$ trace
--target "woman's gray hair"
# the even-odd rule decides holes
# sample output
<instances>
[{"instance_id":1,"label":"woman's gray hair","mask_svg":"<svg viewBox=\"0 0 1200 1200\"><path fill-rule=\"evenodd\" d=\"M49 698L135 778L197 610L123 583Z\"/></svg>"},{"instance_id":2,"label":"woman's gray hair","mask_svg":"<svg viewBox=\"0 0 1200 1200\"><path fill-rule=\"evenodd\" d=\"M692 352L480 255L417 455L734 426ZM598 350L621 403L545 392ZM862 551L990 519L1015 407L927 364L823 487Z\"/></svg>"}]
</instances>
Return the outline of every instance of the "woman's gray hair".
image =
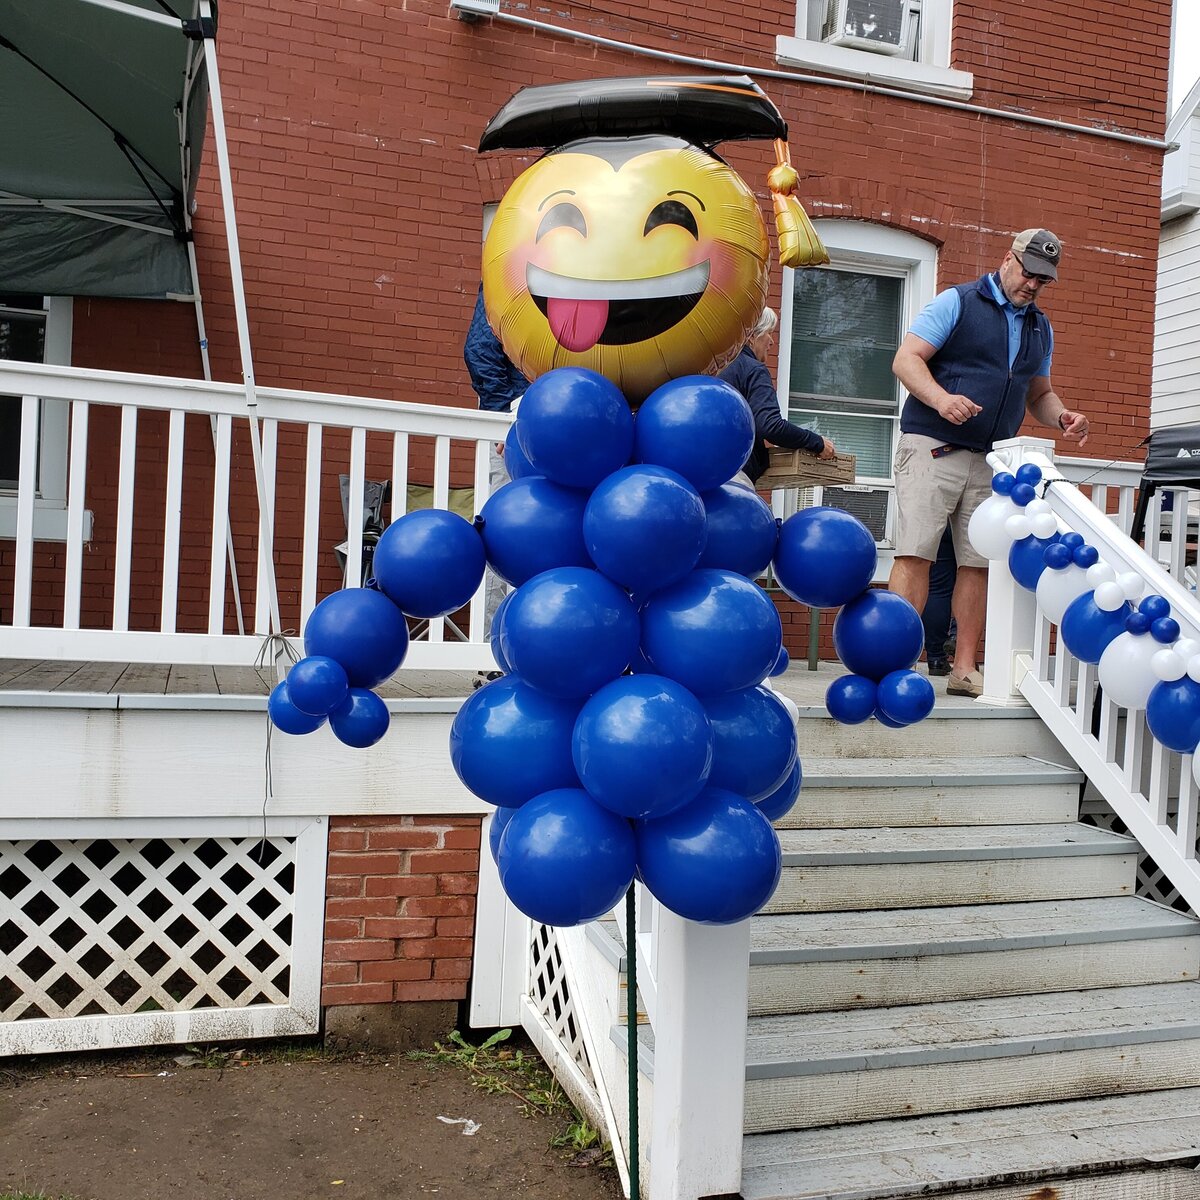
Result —
<instances>
[{"instance_id":1,"label":"woman's gray hair","mask_svg":"<svg viewBox=\"0 0 1200 1200\"><path fill-rule=\"evenodd\" d=\"M750 331L749 338L755 338L773 332L779 323L776 312L771 307L764 307L760 316Z\"/></svg>"}]
</instances>

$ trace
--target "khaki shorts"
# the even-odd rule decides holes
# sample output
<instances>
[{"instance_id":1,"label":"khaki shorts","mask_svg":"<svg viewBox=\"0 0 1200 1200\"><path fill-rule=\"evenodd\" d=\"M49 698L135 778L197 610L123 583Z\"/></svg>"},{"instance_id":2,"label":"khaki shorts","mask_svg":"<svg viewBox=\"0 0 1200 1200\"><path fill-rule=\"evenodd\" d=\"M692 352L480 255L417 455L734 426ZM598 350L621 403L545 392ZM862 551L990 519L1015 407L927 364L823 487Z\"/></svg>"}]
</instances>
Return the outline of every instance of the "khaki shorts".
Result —
<instances>
[{"instance_id":1,"label":"khaki shorts","mask_svg":"<svg viewBox=\"0 0 1200 1200\"><path fill-rule=\"evenodd\" d=\"M971 546L967 534L969 520L974 511L991 492L992 471L983 453L958 448L935 459L929 451L943 443L923 435L901 433L895 460L895 479L897 510L895 554L934 561L946 526L950 524L958 566L987 567L988 561Z\"/></svg>"}]
</instances>

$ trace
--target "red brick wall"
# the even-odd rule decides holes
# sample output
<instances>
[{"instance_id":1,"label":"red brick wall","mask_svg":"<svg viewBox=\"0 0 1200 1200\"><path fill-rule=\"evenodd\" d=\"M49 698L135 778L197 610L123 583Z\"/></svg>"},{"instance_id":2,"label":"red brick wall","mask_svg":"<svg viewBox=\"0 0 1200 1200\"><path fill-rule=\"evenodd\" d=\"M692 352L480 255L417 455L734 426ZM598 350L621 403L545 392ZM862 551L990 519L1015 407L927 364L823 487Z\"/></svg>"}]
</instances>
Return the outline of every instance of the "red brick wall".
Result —
<instances>
[{"instance_id":1,"label":"red brick wall","mask_svg":"<svg viewBox=\"0 0 1200 1200\"><path fill-rule=\"evenodd\" d=\"M322 1001L323 1006L377 1003L408 1000L457 1000L465 998L470 977L481 824L480 817L409 816L405 817L333 817L330 822Z\"/></svg>"}]
</instances>

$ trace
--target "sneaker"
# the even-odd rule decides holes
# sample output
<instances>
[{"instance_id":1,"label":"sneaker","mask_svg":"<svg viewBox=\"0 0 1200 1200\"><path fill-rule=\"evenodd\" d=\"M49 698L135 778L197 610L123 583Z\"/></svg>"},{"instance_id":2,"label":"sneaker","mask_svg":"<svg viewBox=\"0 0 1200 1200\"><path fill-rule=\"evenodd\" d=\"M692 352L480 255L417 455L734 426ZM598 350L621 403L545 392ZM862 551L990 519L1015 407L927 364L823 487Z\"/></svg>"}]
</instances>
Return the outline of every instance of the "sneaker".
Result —
<instances>
[{"instance_id":1,"label":"sneaker","mask_svg":"<svg viewBox=\"0 0 1200 1200\"><path fill-rule=\"evenodd\" d=\"M927 670L929 676L947 676L950 672L949 660L945 658L936 657L928 659Z\"/></svg>"},{"instance_id":2,"label":"sneaker","mask_svg":"<svg viewBox=\"0 0 1200 1200\"><path fill-rule=\"evenodd\" d=\"M947 687L947 694L974 697L981 696L983 688L983 675L977 670L973 670L964 676L950 671Z\"/></svg>"}]
</instances>

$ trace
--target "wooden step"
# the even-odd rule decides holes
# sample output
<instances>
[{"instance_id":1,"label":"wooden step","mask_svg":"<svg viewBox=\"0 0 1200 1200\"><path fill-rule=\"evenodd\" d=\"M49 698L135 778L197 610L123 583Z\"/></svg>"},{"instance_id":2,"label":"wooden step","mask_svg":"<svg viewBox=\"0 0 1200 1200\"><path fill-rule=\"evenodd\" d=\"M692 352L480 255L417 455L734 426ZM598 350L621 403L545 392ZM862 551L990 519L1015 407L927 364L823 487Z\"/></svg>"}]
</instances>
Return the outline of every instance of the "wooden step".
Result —
<instances>
[{"instance_id":1,"label":"wooden step","mask_svg":"<svg viewBox=\"0 0 1200 1200\"><path fill-rule=\"evenodd\" d=\"M803 785L796 806L776 824L780 828L860 828L882 826L950 826L1072 822L1078 817L1080 786L1084 777L1078 770L1024 755L966 758L958 755L924 756L917 758L851 758L802 754Z\"/></svg>"},{"instance_id":2,"label":"wooden step","mask_svg":"<svg viewBox=\"0 0 1200 1200\"><path fill-rule=\"evenodd\" d=\"M1200 1088L1183 1088L1100 1099L1076 1100L942 1116L885 1121L749 1136L744 1141L742 1192L743 1200L887 1200L935 1193L948 1199L969 1193L973 1200L1193 1200L1200 1192L1200 1177L1191 1168L1200 1154Z\"/></svg>"},{"instance_id":3,"label":"wooden step","mask_svg":"<svg viewBox=\"0 0 1200 1200\"><path fill-rule=\"evenodd\" d=\"M852 758L879 758L900 759L950 756L973 759L994 756L1030 755L1071 766L1071 759L1031 708L1001 709L970 703L962 707L937 707L922 723L899 730L888 729L873 719L858 725L845 725L831 719L823 706L800 707L798 733L800 754Z\"/></svg>"},{"instance_id":4,"label":"wooden step","mask_svg":"<svg viewBox=\"0 0 1200 1200\"><path fill-rule=\"evenodd\" d=\"M751 1015L887 1006L982 997L1181 981L1200 976L1200 921L1144 899L1129 896L1074 900L856 912L761 915L752 919L749 1001Z\"/></svg>"},{"instance_id":5,"label":"wooden step","mask_svg":"<svg viewBox=\"0 0 1200 1200\"><path fill-rule=\"evenodd\" d=\"M746 1132L750 1133L1056 1101L1190 1086L1200 1070L1200 983L1186 982L826 1013L751 1018L747 1041Z\"/></svg>"},{"instance_id":6,"label":"wooden step","mask_svg":"<svg viewBox=\"0 0 1200 1200\"><path fill-rule=\"evenodd\" d=\"M764 912L842 911L1131 895L1134 889L1138 846L1134 840L1079 823L1002 826L789 830L779 831L783 854L782 880Z\"/></svg>"}]
</instances>

